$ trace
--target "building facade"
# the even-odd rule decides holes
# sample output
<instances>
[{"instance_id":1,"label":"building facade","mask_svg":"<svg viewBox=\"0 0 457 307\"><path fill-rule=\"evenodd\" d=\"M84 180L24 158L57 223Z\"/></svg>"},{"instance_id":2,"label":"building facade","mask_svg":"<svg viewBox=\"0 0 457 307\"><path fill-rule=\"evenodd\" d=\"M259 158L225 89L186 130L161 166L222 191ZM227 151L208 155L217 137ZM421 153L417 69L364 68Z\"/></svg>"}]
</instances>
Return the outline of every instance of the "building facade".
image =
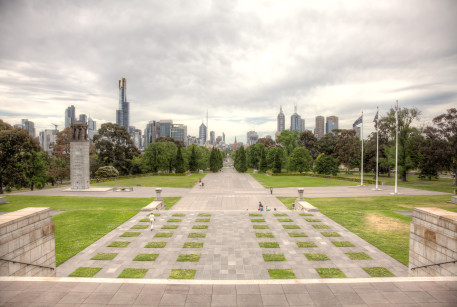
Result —
<instances>
[{"instance_id":1,"label":"building facade","mask_svg":"<svg viewBox=\"0 0 457 307\"><path fill-rule=\"evenodd\" d=\"M319 140L323 138L325 133L325 120L323 116L316 116L315 119L315 128L314 133L315 137Z\"/></svg>"},{"instance_id":2,"label":"building facade","mask_svg":"<svg viewBox=\"0 0 457 307\"><path fill-rule=\"evenodd\" d=\"M338 117L336 116L330 116L326 118L326 133L331 133L335 134L335 133L331 131L334 129L338 129Z\"/></svg>"},{"instance_id":3,"label":"building facade","mask_svg":"<svg viewBox=\"0 0 457 307\"><path fill-rule=\"evenodd\" d=\"M277 132L281 133L284 129L285 131L285 116L283 112L282 107L280 107L280 112L277 116Z\"/></svg>"},{"instance_id":4,"label":"building facade","mask_svg":"<svg viewBox=\"0 0 457 307\"><path fill-rule=\"evenodd\" d=\"M215 131L210 131L210 143L211 145L215 145Z\"/></svg>"},{"instance_id":5,"label":"building facade","mask_svg":"<svg viewBox=\"0 0 457 307\"><path fill-rule=\"evenodd\" d=\"M97 133L96 121L95 121L91 119L93 118L89 117L87 122L88 124L88 136L91 141L93 140L93 138L98 132Z\"/></svg>"},{"instance_id":6,"label":"building facade","mask_svg":"<svg viewBox=\"0 0 457 307\"><path fill-rule=\"evenodd\" d=\"M171 130L171 137L175 140L184 142L186 138L187 134L187 126L182 124L173 124Z\"/></svg>"},{"instance_id":7,"label":"building facade","mask_svg":"<svg viewBox=\"0 0 457 307\"><path fill-rule=\"evenodd\" d=\"M44 151L50 153L53 151L56 139L57 130L53 129L44 129L46 130L40 132L39 135L40 144Z\"/></svg>"},{"instance_id":8,"label":"building facade","mask_svg":"<svg viewBox=\"0 0 457 307\"><path fill-rule=\"evenodd\" d=\"M127 84L126 83L126 79L124 78L120 78L119 83L119 105L117 110L116 111L116 124L124 127L128 130L130 126L129 115L129 102L127 102L126 91Z\"/></svg>"},{"instance_id":9,"label":"building facade","mask_svg":"<svg viewBox=\"0 0 457 307\"><path fill-rule=\"evenodd\" d=\"M65 112L65 128L72 126L70 125L76 121L75 114L75 109L74 105L72 105L66 109Z\"/></svg>"},{"instance_id":10,"label":"building facade","mask_svg":"<svg viewBox=\"0 0 457 307\"><path fill-rule=\"evenodd\" d=\"M295 104L294 110L294 114L292 114L291 118L291 122L290 131L292 131L296 130L300 132L302 132L302 121L301 117L297 112L297 107Z\"/></svg>"},{"instance_id":11,"label":"building facade","mask_svg":"<svg viewBox=\"0 0 457 307\"><path fill-rule=\"evenodd\" d=\"M206 145L207 135L207 128L205 124L203 123L202 123L199 128L199 136L200 144L204 145L205 143Z\"/></svg>"},{"instance_id":12,"label":"building facade","mask_svg":"<svg viewBox=\"0 0 457 307\"><path fill-rule=\"evenodd\" d=\"M252 145L256 144L258 139L258 135L257 132L253 131L249 131L248 133L247 131L247 145Z\"/></svg>"},{"instance_id":13,"label":"building facade","mask_svg":"<svg viewBox=\"0 0 457 307\"><path fill-rule=\"evenodd\" d=\"M160 136L163 137L171 137L171 132L173 124L173 121L171 120L161 120L159 121L160 127Z\"/></svg>"},{"instance_id":14,"label":"building facade","mask_svg":"<svg viewBox=\"0 0 457 307\"><path fill-rule=\"evenodd\" d=\"M34 122L30 121L27 119L22 119L22 129L27 130L29 134L32 138L35 138L36 134L35 131Z\"/></svg>"},{"instance_id":15,"label":"building facade","mask_svg":"<svg viewBox=\"0 0 457 307\"><path fill-rule=\"evenodd\" d=\"M83 122L86 123L88 122L87 115L85 114L80 114L79 117L79 122Z\"/></svg>"},{"instance_id":16,"label":"building facade","mask_svg":"<svg viewBox=\"0 0 457 307\"><path fill-rule=\"evenodd\" d=\"M160 135L160 123L156 121L149 121L144 132L144 140L143 144L145 149L150 143L152 143L156 141L156 140Z\"/></svg>"}]
</instances>

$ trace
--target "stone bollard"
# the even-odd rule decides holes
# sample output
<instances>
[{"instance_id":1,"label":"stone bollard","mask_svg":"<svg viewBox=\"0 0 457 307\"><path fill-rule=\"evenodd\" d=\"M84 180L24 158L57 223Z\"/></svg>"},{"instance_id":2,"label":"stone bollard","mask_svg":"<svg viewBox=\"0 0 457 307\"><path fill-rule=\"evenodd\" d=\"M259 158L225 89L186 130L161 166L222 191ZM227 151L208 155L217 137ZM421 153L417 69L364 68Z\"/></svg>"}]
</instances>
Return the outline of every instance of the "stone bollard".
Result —
<instances>
[{"instance_id":1,"label":"stone bollard","mask_svg":"<svg viewBox=\"0 0 457 307\"><path fill-rule=\"evenodd\" d=\"M154 189L156 190L156 200L162 200L161 196L162 188L158 188Z\"/></svg>"},{"instance_id":2,"label":"stone bollard","mask_svg":"<svg viewBox=\"0 0 457 307\"><path fill-rule=\"evenodd\" d=\"M298 189L299 199L299 200L303 200L304 188L298 188L297 191Z\"/></svg>"},{"instance_id":3,"label":"stone bollard","mask_svg":"<svg viewBox=\"0 0 457 307\"><path fill-rule=\"evenodd\" d=\"M253 170L253 174L258 174L258 170Z\"/></svg>"},{"instance_id":4,"label":"stone bollard","mask_svg":"<svg viewBox=\"0 0 457 307\"><path fill-rule=\"evenodd\" d=\"M205 172L203 170L199 170L199 174L203 174Z\"/></svg>"}]
</instances>

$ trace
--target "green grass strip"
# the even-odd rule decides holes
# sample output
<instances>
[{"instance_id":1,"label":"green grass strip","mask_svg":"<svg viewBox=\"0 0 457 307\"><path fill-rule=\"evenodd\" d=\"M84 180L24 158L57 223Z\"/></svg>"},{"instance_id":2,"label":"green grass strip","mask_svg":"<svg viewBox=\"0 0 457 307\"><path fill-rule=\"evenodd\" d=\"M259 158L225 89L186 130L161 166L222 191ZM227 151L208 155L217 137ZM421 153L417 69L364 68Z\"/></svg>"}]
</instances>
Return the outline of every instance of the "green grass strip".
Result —
<instances>
[{"instance_id":1,"label":"green grass strip","mask_svg":"<svg viewBox=\"0 0 457 307\"><path fill-rule=\"evenodd\" d=\"M192 269L173 269L170 274L168 278L171 279L193 279L195 276L196 270Z\"/></svg>"},{"instance_id":2,"label":"green grass strip","mask_svg":"<svg viewBox=\"0 0 457 307\"><path fill-rule=\"evenodd\" d=\"M263 215L259 213L258 213L250 213L249 216L254 217L258 217Z\"/></svg>"},{"instance_id":3,"label":"green grass strip","mask_svg":"<svg viewBox=\"0 0 457 307\"><path fill-rule=\"evenodd\" d=\"M168 219L167 222L182 222L182 219L177 219L171 218L173 219Z\"/></svg>"},{"instance_id":4,"label":"green grass strip","mask_svg":"<svg viewBox=\"0 0 457 307\"><path fill-rule=\"evenodd\" d=\"M191 228L194 229L208 229L208 225L195 225Z\"/></svg>"},{"instance_id":5,"label":"green grass strip","mask_svg":"<svg viewBox=\"0 0 457 307\"><path fill-rule=\"evenodd\" d=\"M112 260L119 254L117 253L98 253L98 254L91 258L91 260Z\"/></svg>"},{"instance_id":6,"label":"green grass strip","mask_svg":"<svg viewBox=\"0 0 457 307\"><path fill-rule=\"evenodd\" d=\"M162 229L176 229L180 226L178 225L165 225L160 228Z\"/></svg>"},{"instance_id":7,"label":"green grass strip","mask_svg":"<svg viewBox=\"0 0 457 307\"><path fill-rule=\"evenodd\" d=\"M269 274L271 279L294 279L296 278L294 272L290 269L268 269Z\"/></svg>"},{"instance_id":8,"label":"green grass strip","mask_svg":"<svg viewBox=\"0 0 457 307\"><path fill-rule=\"evenodd\" d=\"M301 228L297 225L283 225L281 226L285 229L299 229Z\"/></svg>"},{"instance_id":9,"label":"green grass strip","mask_svg":"<svg viewBox=\"0 0 457 307\"><path fill-rule=\"evenodd\" d=\"M293 220L289 218L281 218L277 220L280 222L293 222Z\"/></svg>"},{"instance_id":10,"label":"green grass strip","mask_svg":"<svg viewBox=\"0 0 457 307\"><path fill-rule=\"evenodd\" d=\"M129 268L125 268L118 277L119 278L143 278L146 274L148 270L149 269L143 269Z\"/></svg>"},{"instance_id":11,"label":"green grass strip","mask_svg":"<svg viewBox=\"0 0 457 307\"><path fill-rule=\"evenodd\" d=\"M276 242L259 242L260 249L261 248L279 248L279 244Z\"/></svg>"},{"instance_id":12,"label":"green grass strip","mask_svg":"<svg viewBox=\"0 0 457 307\"><path fill-rule=\"evenodd\" d=\"M138 224L140 225L135 225L130 228L131 229L145 229L149 226L148 225L144 225Z\"/></svg>"},{"instance_id":13,"label":"green grass strip","mask_svg":"<svg viewBox=\"0 0 457 307\"><path fill-rule=\"evenodd\" d=\"M166 246L167 242L150 242L145 245L145 248L164 248Z\"/></svg>"},{"instance_id":14,"label":"green grass strip","mask_svg":"<svg viewBox=\"0 0 457 307\"><path fill-rule=\"evenodd\" d=\"M123 233L120 237L137 237L142 233L138 232L127 232Z\"/></svg>"},{"instance_id":15,"label":"green grass strip","mask_svg":"<svg viewBox=\"0 0 457 307\"><path fill-rule=\"evenodd\" d=\"M203 217L209 217L212 215L208 213L199 213L198 216Z\"/></svg>"},{"instance_id":16,"label":"green grass strip","mask_svg":"<svg viewBox=\"0 0 457 307\"><path fill-rule=\"evenodd\" d=\"M200 258L200 254L180 254L177 259L176 261L181 262L198 262Z\"/></svg>"},{"instance_id":17,"label":"green grass strip","mask_svg":"<svg viewBox=\"0 0 457 307\"><path fill-rule=\"evenodd\" d=\"M96 267L79 267L68 276L71 277L92 277L98 273L102 268Z\"/></svg>"},{"instance_id":18,"label":"green grass strip","mask_svg":"<svg viewBox=\"0 0 457 307\"><path fill-rule=\"evenodd\" d=\"M185 217L186 215L187 214L180 213L176 213L171 216L178 217Z\"/></svg>"},{"instance_id":19,"label":"green grass strip","mask_svg":"<svg viewBox=\"0 0 457 307\"><path fill-rule=\"evenodd\" d=\"M202 242L185 242L183 246L183 248L203 248L204 243Z\"/></svg>"},{"instance_id":20,"label":"green grass strip","mask_svg":"<svg viewBox=\"0 0 457 307\"><path fill-rule=\"evenodd\" d=\"M312 227L316 229L329 229L331 228L327 225L323 224L313 224Z\"/></svg>"},{"instance_id":21,"label":"green grass strip","mask_svg":"<svg viewBox=\"0 0 457 307\"><path fill-rule=\"evenodd\" d=\"M154 237L161 237L165 238L168 237L172 237L173 235L173 233L171 232L159 232L155 234Z\"/></svg>"},{"instance_id":22,"label":"green grass strip","mask_svg":"<svg viewBox=\"0 0 457 307\"><path fill-rule=\"evenodd\" d=\"M264 261L286 261L284 254L263 254Z\"/></svg>"},{"instance_id":23,"label":"green grass strip","mask_svg":"<svg viewBox=\"0 0 457 307\"><path fill-rule=\"evenodd\" d=\"M306 233L302 232L290 232L288 233L290 237L307 237Z\"/></svg>"},{"instance_id":24,"label":"green grass strip","mask_svg":"<svg viewBox=\"0 0 457 307\"><path fill-rule=\"evenodd\" d=\"M204 238L206 237L206 233L189 233L188 238Z\"/></svg>"},{"instance_id":25,"label":"green grass strip","mask_svg":"<svg viewBox=\"0 0 457 307\"><path fill-rule=\"evenodd\" d=\"M271 233L256 232L256 237L259 238L264 238L262 237L270 238L274 238L274 235Z\"/></svg>"},{"instance_id":26,"label":"green grass strip","mask_svg":"<svg viewBox=\"0 0 457 307\"><path fill-rule=\"evenodd\" d=\"M321 253L306 253L304 254L309 261L324 261L331 260L325 254Z\"/></svg>"},{"instance_id":27,"label":"green grass strip","mask_svg":"<svg viewBox=\"0 0 457 307\"><path fill-rule=\"evenodd\" d=\"M269 229L269 226L267 225L253 225L253 229Z\"/></svg>"},{"instance_id":28,"label":"green grass strip","mask_svg":"<svg viewBox=\"0 0 457 307\"><path fill-rule=\"evenodd\" d=\"M387 269L383 267L363 267L363 270L368 273L371 277L394 277L395 275Z\"/></svg>"},{"instance_id":29,"label":"green grass strip","mask_svg":"<svg viewBox=\"0 0 457 307\"><path fill-rule=\"evenodd\" d=\"M305 220L308 222L321 222L321 220L320 219L306 218Z\"/></svg>"},{"instance_id":30,"label":"green grass strip","mask_svg":"<svg viewBox=\"0 0 457 307\"><path fill-rule=\"evenodd\" d=\"M132 260L135 261L155 261L159 255L160 254L139 254Z\"/></svg>"},{"instance_id":31,"label":"green grass strip","mask_svg":"<svg viewBox=\"0 0 457 307\"><path fill-rule=\"evenodd\" d=\"M313 248L318 246L313 242L305 241L301 241L303 242L296 242L297 246L300 248Z\"/></svg>"},{"instance_id":32,"label":"green grass strip","mask_svg":"<svg viewBox=\"0 0 457 307\"><path fill-rule=\"evenodd\" d=\"M313 216L313 214L307 213L301 213L298 215L303 216Z\"/></svg>"},{"instance_id":33,"label":"green grass strip","mask_svg":"<svg viewBox=\"0 0 457 307\"><path fill-rule=\"evenodd\" d=\"M204 218L206 219L196 219L195 222L210 222L210 219L208 218Z\"/></svg>"},{"instance_id":34,"label":"green grass strip","mask_svg":"<svg viewBox=\"0 0 457 307\"><path fill-rule=\"evenodd\" d=\"M147 222L151 221L147 218L143 218L145 219L142 219L138 222Z\"/></svg>"},{"instance_id":35,"label":"green grass strip","mask_svg":"<svg viewBox=\"0 0 457 307\"><path fill-rule=\"evenodd\" d=\"M333 244L337 247L354 247L355 245L348 241L332 241Z\"/></svg>"},{"instance_id":36,"label":"green grass strip","mask_svg":"<svg viewBox=\"0 0 457 307\"><path fill-rule=\"evenodd\" d=\"M365 253L364 252L360 252L358 253L344 253L352 260L371 260L372 258Z\"/></svg>"},{"instance_id":37,"label":"green grass strip","mask_svg":"<svg viewBox=\"0 0 457 307\"><path fill-rule=\"evenodd\" d=\"M341 237L341 235L339 233L335 232L321 232L321 234L325 237Z\"/></svg>"},{"instance_id":38,"label":"green grass strip","mask_svg":"<svg viewBox=\"0 0 457 307\"><path fill-rule=\"evenodd\" d=\"M316 268L317 273L323 278L345 278L346 276L340 269L336 268Z\"/></svg>"},{"instance_id":39,"label":"green grass strip","mask_svg":"<svg viewBox=\"0 0 457 307\"><path fill-rule=\"evenodd\" d=\"M126 241L114 241L110 243L107 247L126 247L132 242Z\"/></svg>"},{"instance_id":40,"label":"green grass strip","mask_svg":"<svg viewBox=\"0 0 457 307\"><path fill-rule=\"evenodd\" d=\"M251 222L255 223L260 222L265 222L265 219L251 219Z\"/></svg>"},{"instance_id":41,"label":"green grass strip","mask_svg":"<svg viewBox=\"0 0 457 307\"><path fill-rule=\"evenodd\" d=\"M277 213L273 215L277 217L282 216L289 216L287 214L283 213Z\"/></svg>"}]
</instances>

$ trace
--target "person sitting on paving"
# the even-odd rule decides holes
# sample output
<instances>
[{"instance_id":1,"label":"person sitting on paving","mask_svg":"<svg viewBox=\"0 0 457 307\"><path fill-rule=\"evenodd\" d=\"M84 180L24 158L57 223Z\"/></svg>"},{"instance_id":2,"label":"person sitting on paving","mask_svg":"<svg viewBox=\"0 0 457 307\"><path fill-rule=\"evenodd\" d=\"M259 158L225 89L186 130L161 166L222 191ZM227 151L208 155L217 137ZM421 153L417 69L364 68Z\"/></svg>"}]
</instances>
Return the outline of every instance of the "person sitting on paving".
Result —
<instances>
[{"instance_id":1,"label":"person sitting on paving","mask_svg":"<svg viewBox=\"0 0 457 307\"><path fill-rule=\"evenodd\" d=\"M259 210L262 211L263 211L263 206L261 202L259 200Z\"/></svg>"}]
</instances>

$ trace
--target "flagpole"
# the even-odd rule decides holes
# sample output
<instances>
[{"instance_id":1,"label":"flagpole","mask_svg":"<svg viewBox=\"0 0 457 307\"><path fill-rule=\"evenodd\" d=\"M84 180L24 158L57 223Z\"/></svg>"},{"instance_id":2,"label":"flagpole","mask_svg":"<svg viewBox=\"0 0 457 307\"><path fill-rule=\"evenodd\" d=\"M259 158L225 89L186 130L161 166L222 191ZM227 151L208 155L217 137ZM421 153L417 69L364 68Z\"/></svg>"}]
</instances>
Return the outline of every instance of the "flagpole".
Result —
<instances>
[{"instance_id":1,"label":"flagpole","mask_svg":"<svg viewBox=\"0 0 457 307\"><path fill-rule=\"evenodd\" d=\"M378 190L378 165L379 151L378 146L379 148L379 141L378 124L378 119L376 119L376 134L377 138L376 139L377 141L376 146L377 144L376 151L376 190ZM379 113L379 107L377 107L377 111L376 115L377 117Z\"/></svg>"},{"instance_id":2,"label":"flagpole","mask_svg":"<svg viewBox=\"0 0 457 307\"><path fill-rule=\"evenodd\" d=\"M394 194L398 194L397 186L398 168L398 99L396 102L396 110L395 114L396 126L396 152L395 169L395 189Z\"/></svg>"},{"instance_id":3,"label":"flagpole","mask_svg":"<svg viewBox=\"0 0 457 307\"><path fill-rule=\"evenodd\" d=\"M361 186L363 186L363 125L364 127L363 122L363 110L362 113L362 120L361 137L362 144L361 157Z\"/></svg>"}]
</instances>

